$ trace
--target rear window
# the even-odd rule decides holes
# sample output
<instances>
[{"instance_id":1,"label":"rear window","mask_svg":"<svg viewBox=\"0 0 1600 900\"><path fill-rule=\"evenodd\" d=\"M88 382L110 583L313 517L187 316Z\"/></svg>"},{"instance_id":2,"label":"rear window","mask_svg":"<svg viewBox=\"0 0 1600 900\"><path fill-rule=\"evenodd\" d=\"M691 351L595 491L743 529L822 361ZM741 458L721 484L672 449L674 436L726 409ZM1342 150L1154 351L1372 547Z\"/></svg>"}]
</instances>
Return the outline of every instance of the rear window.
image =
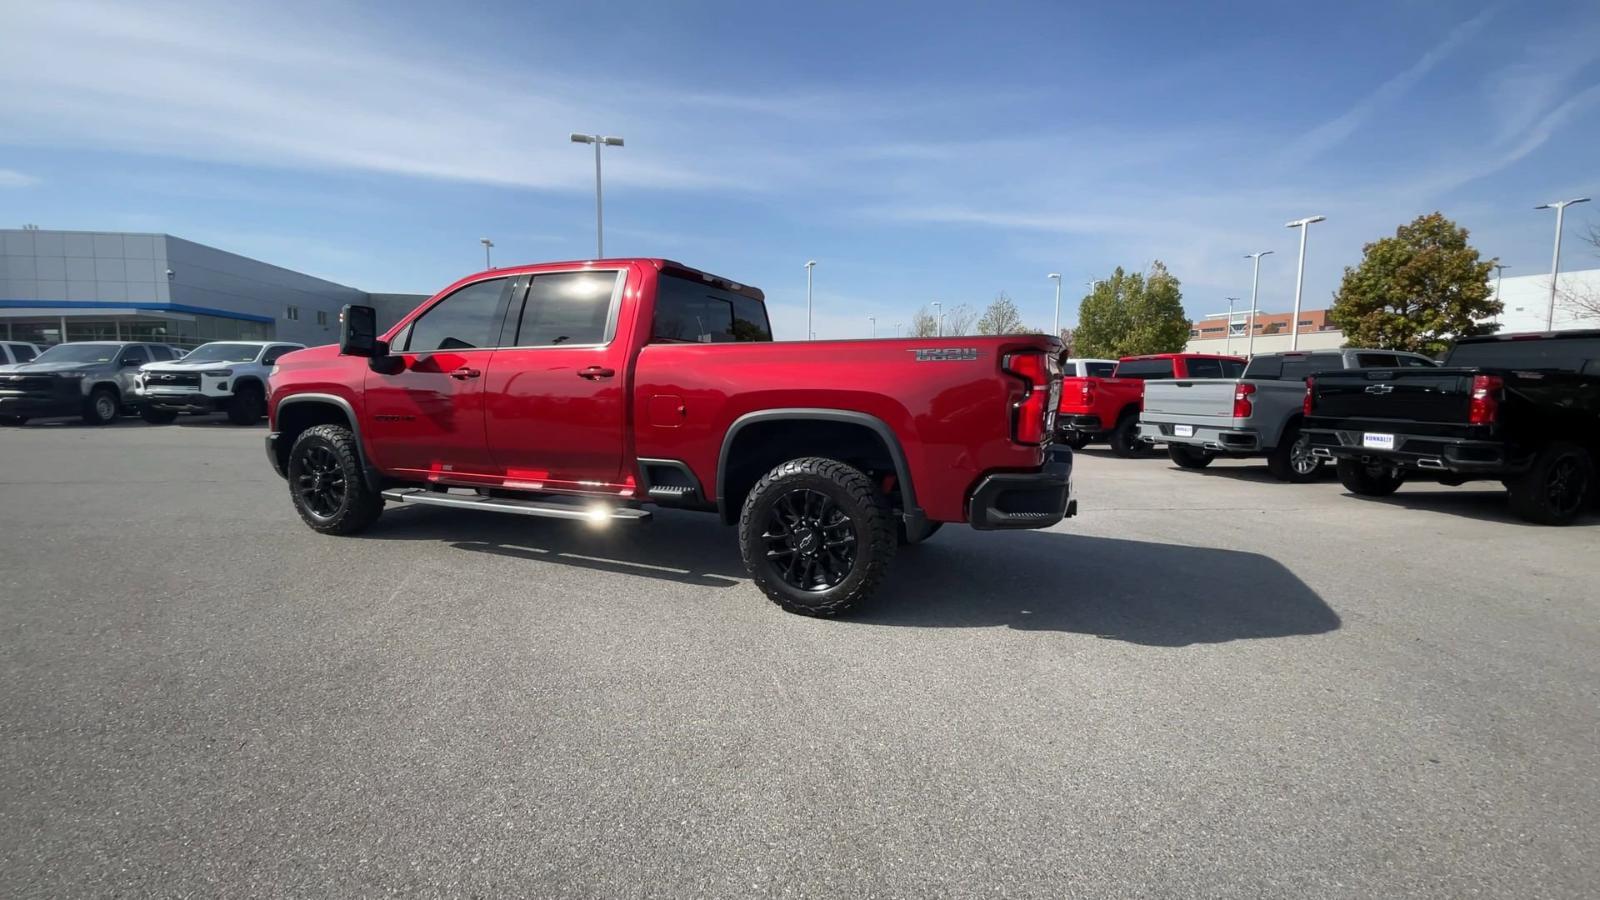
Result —
<instances>
[{"instance_id":1,"label":"rear window","mask_svg":"<svg viewBox=\"0 0 1600 900\"><path fill-rule=\"evenodd\" d=\"M1189 378L1223 378L1223 368L1220 360L1212 359L1192 359L1187 362L1187 372Z\"/></svg>"},{"instance_id":2,"label":"rear window","mask_svg":"<svg viewBox=\"0 0 1600 900\"><path fill-rule=\"evenodd\" d=\"M764 304L757 300L707 284L664 274L658 281L653 333L654 340L667 342L722 343L772 341L772 335Z\"/></svg>"},{"instance_id":3,"label":"rear window","mask_svg":"<svg viewBox=\"0 0 1600 900\"><path fill-rule=\"evenodd\" d=\"M1260 356L1253 359L1245 369L1244 378L1256 380L1272 380L1301 381L1318 372L1342 369L1341 355L1337 353L1317 353L1313 354L1279 355Z\"/></svg>"},{"instance_id":4,"label":"rear window","mask_svg":"<svg viewBox=\"0 0 1600 900\"><path fill-rule=\"evenodd\" d=\"M1100 362L1084 363L1084 368L1085 372L1088 377L1111 377L1116 369L1116 363Z\"/></svg>"},{"instance_id":5,"label":"rear window","mask_svg":"<svg viewBox=\"0 0 1600 900\"><path fill-rule=\"evenodd\" d=\"M1516 340L1504 340L1460 344L1453 348L1445 360L1445 365L1451 367L1475 367L1517 369L1537 369L1580 372L1587 363L1600 361L1600 337Z\"/></svg>"},{"instance_id":6,"label":"rear window","mask_svg":"<svg viewBox=\"0 0 1600 900\"><path fill-rule=\"evenodd\" d=\"M1245 362L1235 359L1225 359L1220 361L1223 372L1223 377L1228 378L1237 378L1241 376L1245 368Z\"/></svg>"},{"instance_id":7,"label":"rear window","mask_svg":"<svg viewBox=\"0 0 1600 900\"><path fill-rule=\"evenodd\" d=\"M1119 362L1114 372L1115 376L1121 378L1152 379L1161 379L1172 378L1174 373L1174 361L1168 357L1161 359L1138 359Z\"/></svg>"}]
</instances>

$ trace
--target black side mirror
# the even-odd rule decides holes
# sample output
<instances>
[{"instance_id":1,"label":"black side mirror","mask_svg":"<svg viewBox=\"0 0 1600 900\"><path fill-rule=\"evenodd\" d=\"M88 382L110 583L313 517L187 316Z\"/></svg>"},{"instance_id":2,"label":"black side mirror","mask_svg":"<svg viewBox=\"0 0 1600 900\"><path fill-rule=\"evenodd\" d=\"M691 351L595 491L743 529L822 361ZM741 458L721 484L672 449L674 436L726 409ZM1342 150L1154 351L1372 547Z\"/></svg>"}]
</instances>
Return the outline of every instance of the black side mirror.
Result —
<instances>
[{"instance_id":1,"label":"black side mirror","mask_svg":"<svg viewBox=\"0 0 1600 900\"><path fill-rule=\"evenodd\" d=\"M376 312L373 307L353 304L344 306L340 315L340 354L345 355L368 357L380 356L377 334Z\"/></svg>"}]
</instances>

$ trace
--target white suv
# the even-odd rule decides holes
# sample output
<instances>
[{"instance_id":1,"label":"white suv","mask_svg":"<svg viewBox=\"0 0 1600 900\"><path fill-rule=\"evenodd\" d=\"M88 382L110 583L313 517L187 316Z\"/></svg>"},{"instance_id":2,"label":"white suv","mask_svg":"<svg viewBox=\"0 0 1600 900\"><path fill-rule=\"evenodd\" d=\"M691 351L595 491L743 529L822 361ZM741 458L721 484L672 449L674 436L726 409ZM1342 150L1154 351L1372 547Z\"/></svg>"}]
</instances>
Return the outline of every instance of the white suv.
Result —
<instances>
[{"instance_id":1,"label":"white suv","mask_svg":"<svg viewBox=\"0 0 1600 900\"><path fill-rule=\"evenodd\" d=\"M31 343L14 341L0 341L0 365L30 362L41 352L39 347Z\"/></svg>"},{"instance_id":2,"label":"white suv","mask_svg":"<svg viewBox=\"0 0 1600 900\"><path fill-rule=\"evenodd\" d=\"M305 348L300 344L280 342L218 341L202 345L177 361L146 364L140 371L136 391L143 418L151 424L167 424L175 420L179 413L225 411L233 424L252 425L259 421L266 409L267 374L282 355Z\"/></svg>"}]
</instances>

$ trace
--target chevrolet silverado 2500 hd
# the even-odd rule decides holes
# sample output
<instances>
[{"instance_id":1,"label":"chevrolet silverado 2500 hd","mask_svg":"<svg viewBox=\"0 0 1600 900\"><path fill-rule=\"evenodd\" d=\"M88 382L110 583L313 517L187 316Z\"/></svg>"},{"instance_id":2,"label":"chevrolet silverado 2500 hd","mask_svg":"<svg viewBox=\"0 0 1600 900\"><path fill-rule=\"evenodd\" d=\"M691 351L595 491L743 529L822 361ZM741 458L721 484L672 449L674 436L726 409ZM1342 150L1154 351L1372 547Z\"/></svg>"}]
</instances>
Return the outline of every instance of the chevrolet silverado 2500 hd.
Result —
<instances>
[{"instance_id":1,"label":"chevrolet silverado 2500 hd","mask_svg":"<svg viewBox=\"0 0 1600 900\"><path fill-rule=\"evenodd\" d=\"M370 526L388 501L603 522L648 519L645 503L713 512L737 529L742 559L757 586L784 609L808 615L835 615L862 601L877 587L899 542L918 543L945 522L983 529L1045 528L1072 514L1070 449L1051 444L1059 383L1059 341L1039 335L773 343L762 292L664 259L617 259L496 269L464 278L420 306L379 338L371 307L346 307L339 344L284 355L270 377L268 455L304 522L321 533L350 534Z\"/></svg>"}]
</instances>

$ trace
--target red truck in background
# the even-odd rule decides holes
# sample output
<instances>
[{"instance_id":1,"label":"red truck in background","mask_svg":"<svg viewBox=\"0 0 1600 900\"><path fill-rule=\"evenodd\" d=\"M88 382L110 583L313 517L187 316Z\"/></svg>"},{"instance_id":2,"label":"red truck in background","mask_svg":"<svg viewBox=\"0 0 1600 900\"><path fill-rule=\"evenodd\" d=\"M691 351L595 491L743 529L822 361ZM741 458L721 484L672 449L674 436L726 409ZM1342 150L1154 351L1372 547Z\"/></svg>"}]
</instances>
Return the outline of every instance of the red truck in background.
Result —
<instances>
[{"instance_id":1,"label":"red truck in background","mask_svg":"<svg viewBox=\"0 0 1600 900\"><path fill-rule=\"evenodd\" d=\"M841 613L873 593L899 543L918 543L947 522L983 529L1045 528L1073 514L1071 449L1053 443L1060 341L1040 335L774 343L761 291L662 259L616 259L495 269L463 279L430 299L379 338L371 307L346 307L339 344L296 352L280 359L270 378L268 456L304 522L321 533L352 534L373 525L386 503L431 505L603 523L649 519L647 504L713 512L736 527L744 565L767 596L787 610L812 616Z\"/></svg>"},{"instance_id":2,"label":"red truck in background","mask_svg":"<svg viewBox=\"0 0 1600 900\"><path fill-rule=\"evenodd\" d=\"M1186 378L1238 378L1243 371L1246 361L1239 357L1205 354L1170 353L1123 357L1110 377L1068 377L1063 379L1057 422L1059 438L1075 450L1093 441L1106 440L1117 455L1127 457L1143 455L1152 446L1138 437L1138 420L1143 401L1145 381Z\"/></svg>"}]
</instances>

